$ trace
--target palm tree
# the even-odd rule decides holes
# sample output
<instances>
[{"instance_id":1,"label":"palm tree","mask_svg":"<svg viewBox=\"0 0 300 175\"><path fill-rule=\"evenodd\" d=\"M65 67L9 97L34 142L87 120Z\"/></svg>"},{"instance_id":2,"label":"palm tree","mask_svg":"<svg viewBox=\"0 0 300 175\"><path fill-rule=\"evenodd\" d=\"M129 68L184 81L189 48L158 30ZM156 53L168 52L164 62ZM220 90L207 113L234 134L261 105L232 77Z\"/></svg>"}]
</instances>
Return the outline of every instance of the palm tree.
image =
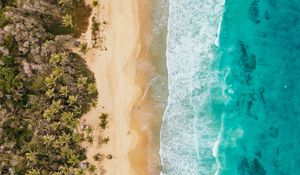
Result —
<instances>
[{"instance_id":1,"label":"palm tree","mask_svg":"<svg viewBox=\"0 0 300 175\"><path fill-rule=\"evenodd\" d=\"M35 169L31 169L29 170L24 174L27 175L41 175L40 170Z\"/></svg>"},{"instance_id":2,"label":"palm tree","mask_svg":"<svg viewBox=\"0 0 300 175\"><path fill-rule=\"evenodd\" d=\"M85 87L87 83L88 78L87 77L83 77L82 74L77 80L77 87L80 88L80 89Z\"/></svg>"},{"instance_id":3,"label":"palm tree","mask_svg":"<svg viewBox=\"0 0 300 175\"><path fill-rule=\"evenodd\" d=\"M69 14L67 14L62 17L62 22L64 27L69 27L73 28L73 20L71 15Z\"/></svg>"},{"instance_id":4,"label":"palm tree","mask_svg":"<svg viewBox=\"0 0 300 175\"><path fill-rule=\"evenodd\" d=\"M54 113L55 114L59 112L59 110L63 108L63 106L61 104L61 100L55 100L57 101L53 101L50 107L50 108Z\"/></svg>"},{"instance_id":5,"label":"palm tree","mask_svg":"<svg viewBox=\"0 0 300 175\"><path fill-rule=\"evenodd\" d=\"M51 87L55 85L56 81L56 80L51 74L50 76L45 78L45 83L47 87Z\"/></svg>"},{"instance_id":6,"label":"palm tree","mask_svg":"<svg viewBox=\"0 0 300 175\"><path fill-rule=\"evenodd\" d=\"M106 129L108 123L107 118L108 118L108 114L106 113L102 113L100 117L98 118L100 118L100 122L99 126L101 130L102 131Z\"/></svg>"},{"instance_id":7,"label":"palm tree","mask_svg":"<svg viewBox=\"0 0 300 175\"><path fill-rule=\"evenodd\" d=\"M52 54L50 58L49 63L53 64L54 65L55 65L60 62L61 59L59 54Z\"/></svg>"},{"instance_id":8,"label":"palm tree","mask_svg":"<svg viewBox=\"0 0 300 175\"><path fill-rule=\"evenodd\" d=\"M80 115L82 112L82 106L81 105L79 106L75 106L72 112L73 112L75 116Z\"/></svg>"},{"instance_id":9,"label":"palm tree","mask_svg":"<svg viewBox=\"0 0 300 175\"><path fill-rule=\"evenodd\" d=\"M37 162L36 153L34 152L30 152L32 151L29 152L25 154L26 158L26 159L35 164Z\"/></svg>"},{"instance_id":10,"label":"palm tree","mask_svg":"<svg viewBox=\"0 0 300 175\"><path fill-rule=\"evenodd\" d=\"M88 134L87 138L86 138L88 143L91 144L93 143L93 136L89 135Z\"/></svg>"},{"instance_id":11,"label":"palm tree","mask_svg":"<svg viewBox=\"0 0 300 175\"><path fill-rule=\"evenodd\" d=\"M49 108L44 111L43 115L44 119L45 117L47 121L52 121L50 120L54 119L55 115L56 114L60 111L59 110L63 108L61 104L61 101L59 100L55 100L57 101L53 101Z\"/></svg>"},{"instance_id":12,"label":"palm tree","mask_svg":"<svg viewBox=\"0 0 300 175\"><path fill-rule=\"evenodd\" d=\"M66 6L72 5L72 0L59 0L58 3L59 5Z\"/></svg>"},{"instance_id":13,"label":"palm tree","mask_svg":"<svg viewBox=\"0 0 300 175\"><path fill-rule=\"evenodd\" d=\"M78 96L70 95L68 98L67 103L70 105L74 105L77 101Z\"/></svg>"},{"instance_id":14,"label":"palm tree","mask_svg":"<svg viewBox=\"0 0 300 175\"><path fill-rule=\"evenodd\" d=\"M64 112L62 115L61 119L60 119L63 124L73 130L74 129L76 128L79 122L79 121L74 118L73 115L74 117L73 113L69 112Z\"/></svg>"},{"instance_id":15,"label":"palm tree","mask_svg":"<svg viewBox=\"0 0 300 175\"><path fill-rule=\"evenodd\" d=\"M67 86L61 86L59 92L62 96L67 96L69 91L68 90Z\"/></svg>"},{"instance_id":16,"label":"palm tree","mask_svg":"<svg viewBox=\"0 0 300 175\"><path fill-rule=\"evenodd\" d=\"M99 123L100 131L104 131L107 127L108 121L104 120L101 120L100 125Z\"/></svg>"},{"instance_id":17,"label":"palm tree","mask_svg":"<svg viewBox=\"0 0 300 175\"><path fill-rule=\"evenodd\" d=\"M66 53L61 53L60 56L60 63L61 65L65 65L68 61L68 57Z\"/></svg>"},{"instance_id":18,"label":"palm tree","mask_svg":"<svg viewBox=\"0 0 300 175\"><path fill-rule=\"evenodd\" d=\"M97 88L95 83L89 83L87 89L89 95L91 95L97 92Z\"/></svg>"},{"instance_id":19,"label":"palm tree","mask_svg":"<svg viewBox=\"0 0 300 175\"><path fill-rule=\"evenodd\" d=\"M94 173L96 170L96 166L92 164L90 164L88 170L90 173Z\"/></svg>"},{"instance_id":20,"label":"palm tree","mask_svg":"<svg viewBox=\"0 0 300 175\"><path fill-rule=\"evenodd\" d=\"M102 142L106 144L110 141L110 138L108 137L104 138L103 137Z\"/></svg>"},{"instance_id":21,"label":"palm tree","mask_svg":"<svg viewBox=\"0 0 300 175\"><path fill-rule=\"evenodd\" d=\"M63 133L63 134L59 136L58 140L61 146L62 145L68 145L70 142L72 138L70 134Z\"/></svg>"},{"instance_id":22,"label":"palm tree","mask_svg":"<svg viewBox=\"0 0 300 175\"><path fill-rule=\"evenodd\" d=\"M53 79L58 79L63 75L64 71L62 67L55 67L51 75L55 78Z\"/></svg>"},{"instance_id":23,"label":"palm tree","mask_svg":"<svg viewBox=\"0 0 300 175\"><path fill-rule=\"evenodd\" d=\"M48 122L52 120L54 118L55 112L54 113L53 109L49 108L50 109L46 109L43 114L43 116Z\"/></svg>"},{"instance_id":24,"label":"palm tree","mask_svg":"<svg viewBox=\"0 0 300 175\"><path fill-rule=\"evenodd\" d=\"M60 124L60 122L53 122L50 124L50 128L55 131L56 130L57 130Z\"/></svg>"},{"instance_id":25,"label":"palm tree","mask_svg":"<svg viewBox=\"0 0 300 175\"><path fill-rule=\"evenodd\" d=\"M77 143L82 142L84 139L84 134L82 133L73 133L72 136L72 140Z\"/></svg>"},{"instance_id":26,"label":"palm tree","mask_svg":"<svg viewBox=\"0 0 300 175\"><path fill-rule=\"evenodd\" d=\"M75 171L75 175L84 175L84 170L82 169L76 169Z\"/></svg>"},{"instance_id":27,"label":"palm tree","mask_svg":"<svg viewBox=\"0 0 300 175\"><path fill-rule=\"evenodd\" d=\"M61 119L60 120L68 125L69 124L71 123L74 117L73 118L73 113L71 112L63 112L61 115Z\"/></svg>"},{"instance_id":28,"label":"palm tree","mask_svg":"<svg viewBox=\"0 0 300 175\"><path fill-rule=\"evenodd\" d=\"M46 146L47 147L48 147L53 144L54 140L55 140L55 136L51 135L48 135L48 134L44 136L43 135L42 139L44 143Z\"/></svg>"},{"instance_id":29,"label":"palm tree","mask_svg":"<svg viewBox=\"0 0 300 175\"><path fill-rule=\"evenodd\" d=\"M92 4L95 8L98 4L98 0L93 0L92 3Z\"/></svg>"},{"instance_id":30,"label":"palm tree","mask_svg":"<svg viewBox=\"0 0 300 175\"><path fill-rule=\"evenodd\" d=\"M72 153L68 155L68 158L67 163L71 164L73 166L77 165L80 161L76 155L75 155L73 151Z\"/></svg>"},{"instance_id":31,"label":"palm tree","mask_svg":"<svg viewBox=\"0 0 300 175\"><path fill-rule=\"evenodd\" d=\"M99 153L98 153L94 155L93 158L95 161L100 161L103 157L103 155Z\"/></svg>"},{"instance_id":32,"label":"palm tree","mask_svg":"<svg viewBox=\"0 0 300 175\"><path fill-rule=\"evenodd\" d=\"M52 89L48 89L46 92L46 96L49 98L51 98L55 96L54 92L54 88L50 88Z\"/></svg>"},{"instance_id":33,"label":"palm tree","mask_svg":"<svg viewBox=\"0 0 300 175\"><path fill-rule=\"evenodd\" d=\"M85 53L87 50L87 46L88 46L86 42L82 42L81 44L80 42L79 48L80 52L81 52Z\"/></svg>"},{"instance_id":34,"label":"palm tree","mask_svg":"<svg viewBox=\"0 0 300 175\"><path fill-rule=\"evenodd\" d=\"M90 126L88 126L87 131L88 134L91 134L93 130L94 129Z\"/></svg>"},{"instance_id":35,"label":"palm tree","mask_svg":"<svg viewBox=\"0 0 300 175\"><path fill-rule=\"evenodd\" d=\"M103 113L99 116L100 120L106 120L107 119L109 115L107 113Z\"/></svg>"},{"instance_id":36,"label":"palm tree","mask_svg":"<svg viewBox=\"0 0 300 175\"><path fill-rule=\"evenodd\" d=\"M92 102L91 100L90 104L92 107L96 107L98 102L97 99L92 99Z\"/></svg>"},{"instance_id":37,"label":"palm tree","mask_svg":"<svg viewBox=\"0 0 300 175\"><path fill-rule=\"evenodd\" d=\"M69 175L70 174L70 170L68 166L64 165L66 166L62 166L58 169L60 169L60 173L63 175Z\"/></svg>"},{"instance_id":38,"label":"palm tree","mask_svg":"<svg viewBox=\"0 0 300 175\"><path fill-rule=\"evenodd\" d=\"M54 53L56 54L52 54L50 58L49 63L51 63L53 65L57 65L59 62L62 66L63 65L68 61L68 56L64 53Z\"/></svg>"}]
</instances>

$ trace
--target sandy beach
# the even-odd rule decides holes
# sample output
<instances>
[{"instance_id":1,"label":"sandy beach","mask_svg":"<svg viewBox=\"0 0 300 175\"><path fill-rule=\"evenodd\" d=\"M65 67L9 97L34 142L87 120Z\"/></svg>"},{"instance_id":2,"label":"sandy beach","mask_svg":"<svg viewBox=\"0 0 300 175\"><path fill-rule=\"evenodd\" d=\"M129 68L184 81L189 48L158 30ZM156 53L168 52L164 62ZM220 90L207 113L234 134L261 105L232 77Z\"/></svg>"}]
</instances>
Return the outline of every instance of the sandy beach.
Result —
<instances>
[{"instance_id":1,"label":"sandy beach","mask_svg":"<svg viewBox=\"0 0 300 175\"><path fill-rule=\"evenodd\" d=\"M134 115L134 110L137 110L139 104L144 95L144 86L146 79L137 78L137 59L143 58L147 58L147 42L150 38L145 37L150 30L149 14L145 11L141 14L141 6L149 5L148 3L142 4L137 0L104 0L99 2L98 6L93 8L91 18L94 16L101 23L100 28L101 32L100 41L101 43L99 47L93 48L91 42L92 38L91 33L91 21L88 31L82 36L81 40L88 43L88 49L87 53L83 55L90 69L94 72L99 94L98 105L89 112L82 118L81 122L92 127L93 131L94 140L93 144L86 144L88 161L97 166L97 174L122 175L139 175L148 174L147 159L147 136L142 130L139 122ZM99 117L102 113L109 113L109 119L108 127L104 132L100 132L99 125ZM111 153L112 159L105 159L100 164L93 159L93 155L100 153L107 155ZM106 144L99 144L98 140L105 137L109 137L110 141ZM91 4L91 0L87 0L87 4Z\"/></svg>"}]
</instances>

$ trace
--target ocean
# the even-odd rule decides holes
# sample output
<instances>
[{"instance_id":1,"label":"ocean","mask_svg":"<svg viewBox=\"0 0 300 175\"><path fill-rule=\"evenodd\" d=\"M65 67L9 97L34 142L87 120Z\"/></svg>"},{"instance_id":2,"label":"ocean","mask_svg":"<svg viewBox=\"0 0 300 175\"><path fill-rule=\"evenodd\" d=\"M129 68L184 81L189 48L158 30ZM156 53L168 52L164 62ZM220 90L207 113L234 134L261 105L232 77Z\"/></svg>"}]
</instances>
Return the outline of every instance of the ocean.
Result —
<instances>
[{"instance_id":1,"label":"ocean","mask_svg":"<svg viewBox=\"0 0 300 175\"><path fill-rule=\"evenodd\" d=\"M300 175L300 110L300 1L294 0L227 0L223 1L211 0L170 0L168 25L167 48L168 89L169 93L168 102L164 115L160 136L161 145L160 152L163 168L160 175Z\"/></svg>"}]
</instances>

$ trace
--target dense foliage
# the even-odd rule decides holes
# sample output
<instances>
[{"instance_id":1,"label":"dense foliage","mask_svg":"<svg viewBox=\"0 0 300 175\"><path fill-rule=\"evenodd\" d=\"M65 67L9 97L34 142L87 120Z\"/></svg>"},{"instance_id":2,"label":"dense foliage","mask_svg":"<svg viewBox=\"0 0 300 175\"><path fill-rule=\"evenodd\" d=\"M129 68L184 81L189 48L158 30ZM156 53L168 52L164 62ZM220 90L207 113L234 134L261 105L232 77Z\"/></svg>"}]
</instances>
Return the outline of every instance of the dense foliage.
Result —
<instances>
[{"instance_id":1,"label":"dense foliage","mask_svg":"<svg viewBox=\"0 0 300 175\"><path fill-rule=\"evenodd\" d=\"M67 22L72 24L65 25L64 19L72 7L73 3L80 3L69 0L24 0L16 1L0 0L0 40L0 174L34 175L81 174L82 170L79 166L80 162L85 159L85 150L79 144L85 138L78 131L78 119L95 103L97 92L93 75L87 68L83 59L65 47L65 43L72 40L72 36L60 35L48 29L56 25L67 30L75 26L72 19L72 12Z\"/></svg>"}]
</instances>

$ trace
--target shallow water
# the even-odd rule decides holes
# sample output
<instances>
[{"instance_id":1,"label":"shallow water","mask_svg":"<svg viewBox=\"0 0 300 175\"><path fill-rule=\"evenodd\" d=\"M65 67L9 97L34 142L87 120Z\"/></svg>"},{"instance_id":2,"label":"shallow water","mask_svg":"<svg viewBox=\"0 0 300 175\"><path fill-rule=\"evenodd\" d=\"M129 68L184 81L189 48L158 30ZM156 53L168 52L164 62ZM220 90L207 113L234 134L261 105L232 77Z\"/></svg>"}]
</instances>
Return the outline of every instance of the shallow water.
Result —
<instances>
[{"instance_id":1,"label":"shallow water","mask_svg":"<svg viewBox=\"0 0 300 175\"><path fill-rule=\"evenodd\" d=\"M161 148L160 152L163 164L162 175L211 175L215 174L228 175L300 175L300 159L298 146L300 141L300 107L300 49L300 25L300 1L294 0L285 1L273 0L226 0L225 4L216 0L170 0L167 56L169 96L167 108L165 112L161 134ZM218 25L222 18L222 23L218 35Z\"/></svg>"},{"instance_id":2,"label":"shallow water","mask_svg":"<svg viewBox=\"0 0 300 175\"><path fill-rule=\"evenodd\" d=\"M222 169L219 173L224 175L243 174L252 174L261 175L265 174L276 175L285 175L300 174L300 157L299 153L300 135L299 129L300 95L300 53L299 49L300 43L299 23L300 17L300 1L292 0L288 1L270 0L261 1L255 0L240 1L234 0L227 0L226 2L222 28L220 38L220 48L222 52L221 69L227 72L226 81L227 88L225 92L228 97L223 118L223 131L219 149L219 159L222 165Z\"/></svg>"},{"instance_id":3,"label":"shallow water","mask_svg":"<svg viewBox=\"0 0 300 175\"><path fill-rule=\"evenodd\" d=\"M141 83L143 91L145 91L141 100L137 105L138 109L134 113L137 117L140 123L141 130L147 135L147 159L148 171L142 173L150 175L158 175L161 169L161 164L159 154L158 155L160 142L159 136L163 113L167 103L168 91L166 61L166 42L168 11L168 0L155 0L148 3L147 10L152 9L149 13L151 15L151 30L146 32L145 39L145 43L148 45L144 49L145 54L141 55L137 65L138 78L142 79ZM151 4L152 8L149 7Z\"/></svg>"}]
</instances>

